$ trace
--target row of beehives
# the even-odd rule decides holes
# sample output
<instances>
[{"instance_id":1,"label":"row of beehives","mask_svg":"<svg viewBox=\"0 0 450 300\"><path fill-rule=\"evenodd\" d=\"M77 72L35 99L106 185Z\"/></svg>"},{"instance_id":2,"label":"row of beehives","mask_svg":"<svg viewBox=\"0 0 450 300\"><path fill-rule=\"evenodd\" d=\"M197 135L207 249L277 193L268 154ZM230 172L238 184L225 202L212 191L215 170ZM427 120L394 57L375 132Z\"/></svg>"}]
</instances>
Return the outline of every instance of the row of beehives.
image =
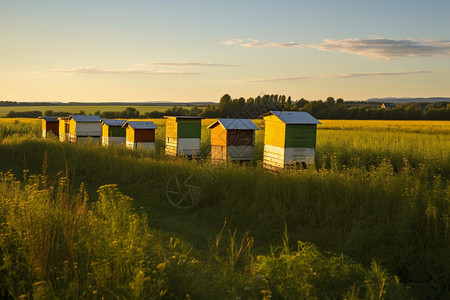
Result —
<instances>
[{"instance_id":1,"label":"row of beehives","mask_svg":"<svg viewBox=\"0 0 450 300\"><path fill-rule=\"evenodd\" d=\"M155 146L155 131L157 127L152 121L132 121L109 119L102 119L98 116L73 115L65 118L51 117L41 117L43 126L43 137L46 137L48 132L58 135L61 141L78 142L85 140L101 140L102 145L123 144L132 149L142 148L154 150ZM272 111L263 115L265 123L264 150L263 164L268 169L279 169L294 163L314 163L317 126L320 122L309 114L305 112L290 112ZM211 130L211 160L216 161L234 160L243 161L251 160L254 155L255 130L260 129L249 119L219 119L207 127ZM173 156L181 155L194 156L200 154L201 131L201 117L171 116L166 118L165 154Z\"/></svg>"}]
</instances>

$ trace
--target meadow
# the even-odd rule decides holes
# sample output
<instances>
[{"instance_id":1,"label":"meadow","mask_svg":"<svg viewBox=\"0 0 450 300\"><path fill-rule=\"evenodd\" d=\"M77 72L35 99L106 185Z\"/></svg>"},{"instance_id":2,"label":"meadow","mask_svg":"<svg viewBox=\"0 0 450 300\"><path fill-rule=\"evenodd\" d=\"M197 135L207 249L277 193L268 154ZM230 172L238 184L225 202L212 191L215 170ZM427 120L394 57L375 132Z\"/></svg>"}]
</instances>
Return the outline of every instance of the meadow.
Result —
<instances>
[{"instance_id":1,"label":"meadow","mask_svg":"<svg viewBox=\"0 0 450 300\"><path fill-rule=\"evenodd\" d=\"M140 298L245 299L303 299L448 298L450 294L450 192L450 121L354 121L324 120L318 129L316 163L304 169L294 168L276 174L263 170L261 161L263 146L264 127L260 119L255 122L261 128L256 135L256 159L246 164L211 164L207 159L209 152L209 133L206 127L214 120L203 120L201 157L196 160L165 157L164 152L164 120L154 120L158 126L155 152L131 151L122 147L63 144L54 139L42 140L39 122L25 123L19 120L2 120L0 126L0 212L1 296L26 297ZM178 209L169 203L167 193L168 184L174 176L192 176L201 192L198 204L189 210Z\"/></svg>"}]
</instances>

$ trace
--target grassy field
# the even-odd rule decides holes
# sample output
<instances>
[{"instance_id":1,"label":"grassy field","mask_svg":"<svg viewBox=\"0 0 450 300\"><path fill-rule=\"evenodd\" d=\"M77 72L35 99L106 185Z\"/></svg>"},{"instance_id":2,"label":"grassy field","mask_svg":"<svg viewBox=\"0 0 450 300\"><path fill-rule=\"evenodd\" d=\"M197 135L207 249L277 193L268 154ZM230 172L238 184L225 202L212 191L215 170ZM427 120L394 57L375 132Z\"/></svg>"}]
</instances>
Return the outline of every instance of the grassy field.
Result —
<instances>
[{"instance_id":1,"label":"grassy field","mask_svg":"<svg viewBox=\"0 0 450 300\"><path fill-rule=\"evenodd\" d=\"M264 130L262 121L255 121L261 129L256 134L256 160L246 164L212 164L208 162L209 132L204 128L214 120L203 120L202 160L164 157L164 120L155 120L158 126L156 152L130 151L122 147L62 144L55 139L41 140L39 124L2 119L0 123L0 158L0 178L0 253L2 260L1 296L61 296L82 297L153 298L234 299L332 298L361 299L388 298L397 299L448 298L450 282L450 195L450 122L379 121L323 121L318 130L316 163L305 170L293 169L277 174L268 172L261 167ZM188 210L178 209L169 203L167 191L173 177L191 176L201 193L197 206Z\"/></svg>"},{"instance_id":2,"label":"grassy field","mask_svg":"<svg viewBox=\"0 0 450 300\"><path fill-rule=\"evenodd\" d=\"M69 112L73 114L78 114L82 109L87 114L93 114L98 111L102 112L109 111L124 111L128 106L114 106L100 105L94 106L88 105L84 106L80 105L72 106L67 105L63 106L59 106L55 105L56 106L0 106L0 117L4 117L12 110L16 112L33 111L41 111L44 115L45 111L51 110L55 112ZM162 112L172 107L174 107L170 105L165 106L131 106L138 110L142 114L149 112L158 111ZM179 106L188 109L192 108L192 106Z\"/></svg>"}]
</instances>

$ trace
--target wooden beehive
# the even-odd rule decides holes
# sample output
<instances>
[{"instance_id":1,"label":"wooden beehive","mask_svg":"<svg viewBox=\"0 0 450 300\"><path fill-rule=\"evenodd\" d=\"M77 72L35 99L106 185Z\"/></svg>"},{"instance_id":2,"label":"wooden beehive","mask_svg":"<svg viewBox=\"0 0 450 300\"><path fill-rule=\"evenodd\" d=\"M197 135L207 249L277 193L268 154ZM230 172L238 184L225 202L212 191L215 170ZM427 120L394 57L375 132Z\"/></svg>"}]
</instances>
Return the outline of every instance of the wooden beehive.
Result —
<instances>
[{"instance_id":1,"label":"wooden beehive","mask_svg":"<svg viewBox=\"0 0 450 300\"><path fill-rule=\"evenodd\" d=\"M157 127L154 122L148 121L127 121L123 126L126 130L126 147L133 149L133 150L138 149L148 149L152 151L155 149L155 131Z\"/></svg>"},{"instance_id":2,"label":"wooden beehive","mask_svg":"<svg viewBox=\"0 0 450 300\"><path fill-rule=\"evenodd\" d=\"M322 123L306 112L292 112L272 111L263 115L265 123L264 153L263 162L264 167L273 170L279 170L283 168L287 165L298 163L303 163L307 164L314 163L315 155L316 139L317 125Z\"/></svg>"},{"instance_id":3,"label":"wooden beehive","mask_svg":"<svg viewBox=\"0 0 450 300\"><path fill-rule=\"evenodd\" d=\"M104 119L101 121L102 127L102 145L107 146L111 144L126 144L126 129L122 127L126 122L126 120Z\"/></svg>"},{"instance_id":4,"label":"wooden beehive","mask_svg":"<svg viewBox=\"0 0 450 300\"><path fill-rule=\"evenodd\" d=\"M184 155L191 156L200 154L201 130L201 123L202 117L180 116L165 116L166 120L166 133L165 154L171 156Z\"/></svg>"},{"instance_id":5,"label":"wooden beehive","mask_svg":"<svg viewBox=\"0 0 450 300\"><path fill-rule=\"evenodd\" d=\"M69 134L69 138L71 143L90 141L100 141L101 133L101 118L96 115L92 116L78 115L71 115L69 118L70 127Z\"/></svg>"},{"instance_id":6,"label":"wooden beehive","mask_svg":"<svg viewBox=\"0 0 450 300\"><path fill-rule=\"evenodd\" d=\"M43 120L42 121L42 136L43 138L47 138L50 134L57 136L59 135L59 122L58 117L48 116L42 116L38 118Z\"/></svg>"},{"instance_id":7,"label":"wooden beehive","mask_svg":"<svg viewBox=\"0 0 450 300\"><path fill-rule=\"evenodd\" d=\"M70 128L70 118L68 117L60 117L59 119L58 117L59 123L59 140L62 142L70 142L69 136Z\"/></svg>"},{"instance_id":8,"label":"wooden beehive","mask_svg":"<svg viewBox=\"0 0 450 300\"><path fill-rule=\"evenodd\" d=\"M219 119L207 127L211 130L211 160L214 162L226 161L227 159L241 161L246 161L251 160L254 156L254 141L255 131L260 129L249 119Z\"/></svg>"}]
</instances>

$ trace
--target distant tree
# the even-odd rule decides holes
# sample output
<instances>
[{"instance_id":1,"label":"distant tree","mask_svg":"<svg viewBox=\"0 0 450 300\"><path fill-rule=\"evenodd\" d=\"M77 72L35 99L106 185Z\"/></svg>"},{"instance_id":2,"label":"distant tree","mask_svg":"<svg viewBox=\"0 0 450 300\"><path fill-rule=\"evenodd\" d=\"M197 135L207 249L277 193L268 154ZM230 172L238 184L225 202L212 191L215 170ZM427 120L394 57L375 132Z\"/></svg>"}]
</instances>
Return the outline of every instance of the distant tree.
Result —
<instances>
[{"instance_id":1,"label":"distant tree","mask_svg":"<svg viewBox=\"0 0 450 300\"><path fill-rule=\"evenodd\" d=\"M140 112L134 108L132 107L127 107L124 112L125 116L125 118L139 118Z\"/></svg>"},{"instance_id":2,"label":"distant tree","mask_svg":"<svg viewBox=\"0 0 450 300\"><path fill-rule=\"evenodd\" d=\"M182 108L183 107L172 106L171 108L167 109L164 113L164 115L171 116L184 116L189 115L189 110Z\"/></svg>"},{"instance_id":3,"label":"distant tree","mask_svg":"<svg viewBox=\"0 0 450 300\"><path fill-rule=\"evenodd\" d=\"M202 113L202 109L197 106L194 105L190 110L189 113L189 115L194 116L198 116Z\"/></svg>"},{"instance_id":4,"label":"distant tree","mask_svg":"<svg viewBox=\"0 0 450 300\"><path fill-rule=\"evenodd\" d=\"M157 111L154 111L150 112L146 112L144 115L145 118L162 118L165 114L163 112Z\"/></svg>"},{"instance_id":5,"label":"distant tree","mask_svg":"<svg viewBox=\"0 0 450 300\"><path fill-rule=\"evenodd\" d=\"M305 106L308 102L308 101L303 98L299 99L301 100L296 101L296 106L297 108L301 108Z\"/></svg>"},{"instance_id":6,"label":"distant tree","mask_svg":"<svg viewBox=\"0 0 450 300\"><path fill-rule=\"evenodd\" d=\"M8 118L15 118L19 117L26 118L36 118L42 116L42 112L40 111L31 111L17 112L13 110L12 110L5 116Z\"/></svg>"}]
</instances>

